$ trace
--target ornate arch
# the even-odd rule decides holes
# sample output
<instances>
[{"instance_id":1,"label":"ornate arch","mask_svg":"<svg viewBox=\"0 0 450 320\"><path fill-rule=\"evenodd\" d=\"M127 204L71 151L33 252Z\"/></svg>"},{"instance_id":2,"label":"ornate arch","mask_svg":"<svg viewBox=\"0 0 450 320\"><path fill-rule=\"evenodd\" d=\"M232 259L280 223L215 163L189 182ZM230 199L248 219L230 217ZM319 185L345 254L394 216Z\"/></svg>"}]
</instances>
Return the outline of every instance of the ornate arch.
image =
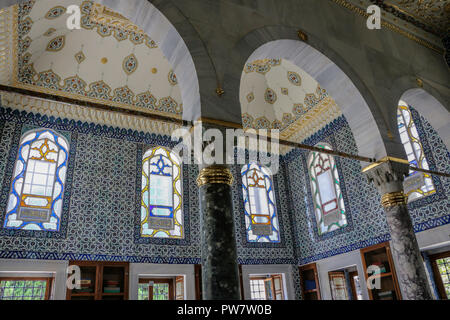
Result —
<instances>
[{"instance_id":1,"label":"ornate arch","mask_svg":"<svg viewBox=\"0 0 450 320\"><path fill-rule=\"evenodd\" d=\"M371 93L350 65L319 39L311 36L307 43L300 41L295 36L298 32L292 28L277 26L271 26L258 29L246 35L235 47L234 66L239 61L241 68L248 62L260 59L280 58L288 60L293 63L312 76L334 99L349 123L356 141L359 153L367 157L381 158L387 154L385 141L387 137L383 138L381 132L387 132L381 113ZM239 71L230 68L231 72ZM239 72L242 73L242 68Z\"/></svg>"}]
</instances>

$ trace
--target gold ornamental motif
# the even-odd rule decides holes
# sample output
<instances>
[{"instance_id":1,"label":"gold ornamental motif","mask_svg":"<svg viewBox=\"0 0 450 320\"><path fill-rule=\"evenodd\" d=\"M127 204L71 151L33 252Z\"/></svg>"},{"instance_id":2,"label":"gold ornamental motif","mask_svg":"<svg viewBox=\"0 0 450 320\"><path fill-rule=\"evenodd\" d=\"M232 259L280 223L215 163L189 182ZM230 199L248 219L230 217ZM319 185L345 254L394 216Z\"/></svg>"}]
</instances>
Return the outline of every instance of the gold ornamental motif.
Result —
<instances>
[{"instance_id":1,"label":"gold ornamental motif","mask_svg":"<svg viewBox=\"0 0 450 320\"><path fill-rule=\"evenodd\" d=\"M381 203L384 208L389 208L394 206L405 205L406 205L407 201L407 196L402 192L404 191L398 191L400 192L396 192L388 193L384 194L381 199Z\"/></svg>"},{"instance_id":2,"label":"gold ornamental motif","mask_svg":"<svg viewBox=\"0 0 450 320\"><path fill-rule=\"evenodd\" d=\"M206 184L227 184L231 186L233 183L233 176L229 168L223 166L213 165L212 166L205 168L201 170L197 179L197 185L200 187Z\"/></svg>"}]
</instances>

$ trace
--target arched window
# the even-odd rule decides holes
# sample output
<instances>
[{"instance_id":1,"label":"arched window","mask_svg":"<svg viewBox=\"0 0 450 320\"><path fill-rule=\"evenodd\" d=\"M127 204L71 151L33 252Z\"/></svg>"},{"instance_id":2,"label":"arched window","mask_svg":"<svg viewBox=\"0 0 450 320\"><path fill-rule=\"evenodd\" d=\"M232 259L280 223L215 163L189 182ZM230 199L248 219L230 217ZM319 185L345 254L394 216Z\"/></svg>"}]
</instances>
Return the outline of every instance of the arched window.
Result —
<instances>
[{"instance_id":1,"label":"arched window","mask_svg":"<svg viewBox=\"0 0 450 320\"><path fill-rule=\"evenodd\" d=\"M406 103L402 101L400 101L397 113L398 126L400 137L406 153L408 161L411 166L429 170L428 163L425 156L422 144L412 117L410 109ZM410 175L417 175L423 177L422 186L419 188L409 191L407 195L410 201L421 197L429 195L435 192L435 188L430 175L415 171L410 171Z\"/></svg>"},{"instance_id":2,"label":"arched window","mask_svg":"<svg viewBox=\"0 0 450 320\"><path fill-rule=\"evenodd\" d=\"M141 236L145 237L164 238L174 238L179 239L184 237L183 226L182 199L182 188L181 169L180 162L177 156L169 150L163 147L157 146L147 151L143 157L142 184L141 219Z\"/></svg>"},{"instance_id":3,"label":"arched window","mask_svg":"<svg viewBox=\"0 0 450 320\"><path fill-rule=\"evenodd\" d=\"M244 200L245 222L247 234L247 238L249 242L271 242L276 243L280 242L280 235L278 217L275 201L275 197L270 170L257 164L248 164L243 166L241 171L243 196Z\"/></svg>"},{"instance_id":4,"label":"arched window","mask_svg":"<svg viewBox=\"0 0 450 320\"><path fill-rule=\"evenodd\" d=\"M314 208L318 229L319 235L347 226L347 222L343 197L341 192L339 176L334 158L330 154L315 152L311 152L308 158L308 170L310 174L310 180L314 204ZM333 150L328 144L320 143L316 147Z\"/></svg>"},{"instance_id":5,"label":"arched window","mask_svg":"<svg viewBox=\"0 0 450 320\"><path fill-rule=\"evenodd\" d=\"M59 231L62 213L64 188L67 169L69 146L65 138L49 129L41 129L27 132L22 136L15 165L5 219L4 228L10 229L55 231Z\"/></svg>"}]
</instances>

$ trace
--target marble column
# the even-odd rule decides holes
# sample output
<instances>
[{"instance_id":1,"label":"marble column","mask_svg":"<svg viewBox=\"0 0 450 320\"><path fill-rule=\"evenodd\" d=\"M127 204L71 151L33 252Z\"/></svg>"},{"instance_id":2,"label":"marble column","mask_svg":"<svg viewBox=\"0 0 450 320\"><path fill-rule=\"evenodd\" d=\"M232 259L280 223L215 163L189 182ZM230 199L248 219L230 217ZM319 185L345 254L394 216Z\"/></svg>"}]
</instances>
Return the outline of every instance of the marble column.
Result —
<instances>
[{"instance_id":1,"label":"marble column","mask_svg":"<svg viewBox=\"0 0 450 320\"><path fill-rule=\"evenodd\" d=\"M390 161L387 157L384 161L371 165L363 170L369 180L375 184L382 196L381 202L385 212L391 235L391 249L394 260L400 287L401 287L403 300L427 300L432 299L431 291L428 283L424 265L422 259L410 216L407 207L407 198L403 192L403 181L409 170L407 162Z\"/></svg>"},{"instance_id":2,"label":"marble column","mask_svg":"<svg viewBox=\"0 0 450 320\"><path fill-rule=\"evenodd\" d=\"M199 192L201 216L201 229L202 278L203 300L240 300L240 287L238 269L233 210L231 186L233 182L233 177L228 167L224 165L212 165L201 169L197 181L199 188Z\"/></svg>"}]
</instances>

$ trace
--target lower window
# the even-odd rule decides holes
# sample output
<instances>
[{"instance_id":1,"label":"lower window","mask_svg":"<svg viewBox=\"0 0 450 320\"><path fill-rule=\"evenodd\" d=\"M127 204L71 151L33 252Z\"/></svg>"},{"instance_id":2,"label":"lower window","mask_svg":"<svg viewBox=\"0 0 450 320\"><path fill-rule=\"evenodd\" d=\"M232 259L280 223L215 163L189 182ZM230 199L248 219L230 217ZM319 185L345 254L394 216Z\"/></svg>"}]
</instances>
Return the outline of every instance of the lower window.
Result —
<instances>
[{"instance_id":1,"label":"lower window","mask_svg":"<svg viewBox=\"0 0 450 320\"><path fill-rule=\"evenodd\" d=\"M281 274L274 274L276 275L260 276L251 276L250 278L251 300L284 300L284 294L282 276Z\"/></svg>"},{"instance_id":2,"label":"lower window","mask_svg":"<svg viewBox=\"0 0 450 320\"><path fill-rule=\"evenodd\" d=\"M450 299L450 251L430 256L430 258L433 268L435 282L440 295L440 299Z\"/></svg>"},{"instance_id":3,"label":"lower window","mask_svg":"<svg viewBox=\"0 0 450 320\"><path fill-rule=\"evenodd\" d=\"M138 285L138 300L184 300L184 276L178 276L170 278L140 278Z\"/></svg>"},{"instance_id":4,"label":"lower window","mask_svg":"<svg viewBox=\"0 0 450 320\"><path fill-rule=\"evenodd\" d=\"M14 278L0 278L0 300L48 300L50 296L51 286L52 282L52 278Z\"/></svg>"}]
</instances>

